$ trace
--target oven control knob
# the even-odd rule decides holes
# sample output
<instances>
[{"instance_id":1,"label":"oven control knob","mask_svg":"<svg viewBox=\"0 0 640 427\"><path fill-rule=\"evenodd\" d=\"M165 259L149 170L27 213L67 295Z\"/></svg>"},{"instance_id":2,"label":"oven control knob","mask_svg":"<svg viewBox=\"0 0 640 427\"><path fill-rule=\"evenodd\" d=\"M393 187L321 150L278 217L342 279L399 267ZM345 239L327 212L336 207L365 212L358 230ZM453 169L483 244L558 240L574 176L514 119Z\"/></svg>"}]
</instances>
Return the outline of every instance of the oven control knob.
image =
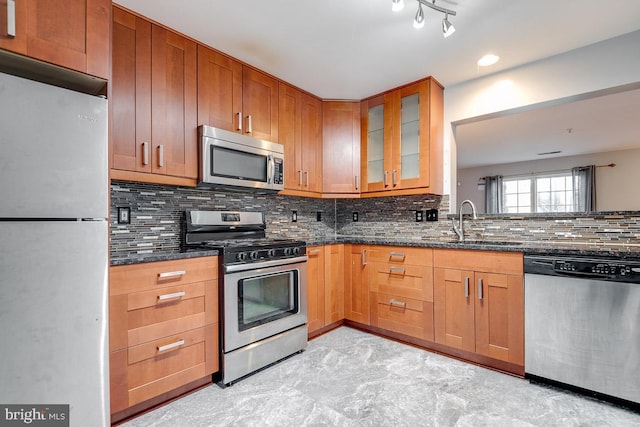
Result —
<instances>
[{"instance_id":1,"label":"oven control knob","mask_svg":"<svg viewBox=\"0 0 640 427\"><path fill-rule=\"evenodd\" d=\"M269 249L267 252L267 256L271 258L275 257L276 253L275 249Z\"/></svg>"},{"instance_id":2,"label":"oven control knob","mask_svg":"<svg viewBox=\"0 0 640 427\"><path fill-rule=\"evenodd\" d=\"M293 250L293 254L295 255L299 255L300 253L300 248L298 247L294 247Z\"/></svg>"},{"instance_id":3,"label":"oven control knob","mask_svg":"<svg viewBox=\"0 0 640 427\"><path fill-rule=\"evenodd\" d=\"M254 260L258 259L258 251L251 251L249 254L249 258L253 260Z\"/></svg>"},{"instance_id":4,"label":"oven control knob","mask_svg":"<svg viewBox=\"0 0 640 427\"><path fill-rule=\"evenodd\" d=\"M247 256L248 255L244 252L239 252L238 254L237 252L236 258L238 261L242 261L246 260Z\"/></svg>"},{"instance_id":5,"label":"oven control knob","mask_svg":"<svg viewBox=\"0 0 640 427\"><path fill-rule=\"evenodd\" d=\"M290 256L292 253L292 248L288 247L284 248L284 255L286 256Z\"/></svg>"}]
</instances>

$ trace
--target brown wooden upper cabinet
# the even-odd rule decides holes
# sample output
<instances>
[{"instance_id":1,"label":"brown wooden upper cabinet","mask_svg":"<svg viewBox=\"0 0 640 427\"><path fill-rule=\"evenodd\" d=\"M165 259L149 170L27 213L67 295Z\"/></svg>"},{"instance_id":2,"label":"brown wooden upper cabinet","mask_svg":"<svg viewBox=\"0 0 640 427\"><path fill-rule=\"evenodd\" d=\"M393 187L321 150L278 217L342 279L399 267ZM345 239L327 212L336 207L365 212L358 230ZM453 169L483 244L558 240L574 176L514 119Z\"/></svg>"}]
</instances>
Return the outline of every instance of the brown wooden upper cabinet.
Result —
<instances>
[{"instance_id":1,"label":"brown wooden upper cabinet","mask_svg":"<svg viewBox=\"0 0 640 427\"><path fill-rule=\"evenodd\" d=\"M442 149L443 87L432 78L428 78L364 100L361 104L361 158L362 192L377 195L390 191L395 194L442 193Z\"/></svg>"},{"instance_id":2,"label":"brown wooden upper cabinet","mask_svg":"<svg viewBox=\"0 0 640 427\"><path fill-rule=\"evenodd\" d=\"M286 190L322 193L322 103L319 99L281 82L279 88L279 142L284 145L286 166L284 181Z\"/></svg>"},{"instance_id":3,"label":"brown wooden upper cabinet","mask_svg":"<svg viewBox=\"0 0 640 427\"><path fill-rule=\"evenodd\" d=\"M114 6L113 17L112 72L111 76L112 146L111 178L148 182L195 185L198 171L197 163L197 50L195 42Z\"/></svg>"},{"instance_id":4,"label":"brown wooden upper cabinet","mask_svg":"<svg viewBox=\"0 0 640 427\"><path fill-rule=\"evenodd\" d=\"M0 48L94 76L107 79L109 72L109 32L111 8L111 0L52 0L48 1L28 0L17 0L11 3L14 13L10 13L9 0L0 0Z\"/></svg>"},{"instance_id":5,"label":"brown wooden upper cabinet","mask_svg":"<svg viewBox=\"0 0 640 427\"><path fill-rule=\"evenodd\" d=\"M360 169L360 103L351 101L323 101L323 128L322 135L323 163L322 168L323 186L322 190L325 195L356 195L360 193L361 184Z\"/></svg>"},{"instance_id":6,"label":"brown wooden upper cabinet","mask_svg":"<svg viewBox=\"0 0 640 427\"><path fill-rule=\"evenodd\" d=\"M230 57L202 45L198 45L198 124L211 126L248 135L278 143L278 81L271 77L250 67L244 65Z\"/></svg>"}]
</instances>

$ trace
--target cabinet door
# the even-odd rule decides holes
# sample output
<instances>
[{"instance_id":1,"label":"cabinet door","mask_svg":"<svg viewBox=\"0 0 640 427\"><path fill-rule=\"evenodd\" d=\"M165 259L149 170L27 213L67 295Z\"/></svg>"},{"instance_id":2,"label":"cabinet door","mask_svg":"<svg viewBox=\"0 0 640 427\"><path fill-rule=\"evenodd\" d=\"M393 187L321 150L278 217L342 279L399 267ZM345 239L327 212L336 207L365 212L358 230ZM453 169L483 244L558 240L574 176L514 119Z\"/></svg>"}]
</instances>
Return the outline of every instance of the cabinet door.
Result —
<instances>
[{"instance_id":1,"label":"cabinet door","mask_svg":"<svg viewBox=\"0 0 640 427\"><path fill-rule=\"evenodd\" d=\"M151 23L115 7L113 11L112 44L112 71L110 83L111 89L110 103L112 116L111 138L112 150L112 158L111 167L116 169L151 173Z\"/></svg>"},{"instance_id":2,"label":"cabinet door","mask_svg":"<svg viewBox=\"0 0 640 427\"><path fill-rule=\"evenodd\" d=\"M322 192L327 193L333 193L356 194L360 192L361 183L360 172L360 106L358 102L335 101L324 101L322 117L323 124L322 137L323 152L322 157L322 171L323 183Z\"/></svg>"},{"instance_id":3,"label":"cabinet door","mask_svg":"<svg viewBox=\"0 0 640 427\"><path fill-rule=\"evenodd\" d=\"M344 245L325 245L325 326L337 322L344 319L344 270L344 260L345 254Z\"/></svg>"},{"instance_id":4,"label":"cabinet door","mask_svg":"<svg viewBox=\"0 0 640 427\"><path fill-rule=\"evenodd\" d=\"M243 124L244 133L249 134L257 138L264 139L274 142L278 142L278 84L277 80L267 75L249 67L244 66L243 71L243 114L245 123Z\"/></svg>"},{"instance_id":5,"label":"cabinet door","mask_svg":"<svg viewBox=\"0 0 640 427\"><path fill-rule=\"evenodd\" d=\"M235 132L241 132L243 123L242 114L242 65L231 58L198 44L198 124L211 126Z\"/></svg>"},{"instance_id":6,"label":"cabinet door","mask_svg":"<svg viewBox=\"0 0 640 427\"><path fill-rule=\"evenodd\" d=\"M348 253L345 271L345 300L344 307L346 319L369 325L370 321L369 295L367 259L367 248L357 245L353 245L350 250L344 252Z\"/></svg>"},{"instance_id":7,"label":"cabinet door","mask_svg":"<svg viewBox=\"0 0 640 427\"><path fill-rule=\"evenodd\" d=\"M394 103L400 107L394 118L396 122L394 139L393 156L392 185L394 189L429 187L430 147L430 105L429 80L399 89L394 95Z\"/></svg>"},{"instance_id":8,"label":"cabinet door","mask_svg":"<svg viewBox=\"0 0 640 427\"><path fill-rule=\"evenodd\" d=\"M152 160L152 169L154 173L191 178L197 178L197 88L196 43L158 26L152 25L152 137L153 141Z\"/></svg>"},{"instance_id":9,"label":"cabinet door","mask_svg":"<svg viewBox=\"0 0 640 427\"><path fill-rule=\"evenodd\" d=\"M307 248L307 293L308 305L307 309L308 325L308 332L310 333L322 328L325 324L325 263L324 250L322 246L312 246Z\"/></svg>"},{"instance_id":10,"label":"cabinet door","mask_svg":"<svg viewBox=\"0 0 640 427\"><path fill-rule=\"evenodd\" d=\"M361 175L363 191L383 191L391 188L390 176L392 164L393 108L390 94L369 99L361 104L361 127L362 151L361 155L362 167Z\"/></svg>"},{"instance_id":11,"label":"cabinet door","mask_svg":"<svg viewBox=\"0 0 640 427\"><path fill-rule=\"evenodd\" d=\"M313 192L322 192L322 187L321 171L322 165L322 155L323 151L322 142L322 104L320 100L307 94L303 93L301 97L301 139L300 143L302 156L303 182L303 190Z\"/></svg>"},{"instance_id":12,"label":"cabinet door","mask_svg":"<svg viewBox=\"0 0 640 427\"><path fill-rule=\"evenodd\" d=\"M111 15L111 2L107 0L78 0L56 1L18 0L15 4L15 38L7 37L7 1L2 2L0 8L2 15L0 27L3 35L0 39L0 47L47 62L106 79L109 72L109 31Z\"/></svg>"},{"instance_id":13,"label":"cabinet door","mask_svg":"<svg viewBox=\"0 0 640 427\"><path fill-rule=\"evenodd\" d=\"M475 289L473 271L469 271L453 269L434 268L434 317L435 341L448 346L468 351L474 352L476 343L475 334L474 305L475 301L474 295Z\"/></svg>"},{"instance_id":14,"label":"cabinet door","mask_svg":"<svg viewBox=\"0 0 640 427\"><path fill-rule=\"evenodd\" d=\"M524 364L524 326L523 313L524 305L522 276L484 273L475 272L476 293L475 311L476 323L476 352L486 356L520 365Z\"/></svg>"},{"instance_id":15,"label":"cabinet door","mask_svg":"<svg viewBox=\"0 0 640 427\"><path fill-rule=\"evenodd\" d=\"M285 189L312 192L321 192L321 173L322 141L321 137L322 131L322 118L321 101L281 82L279 88L279 143L283 144L285 151Z\"/></svg>"}]
</instances>

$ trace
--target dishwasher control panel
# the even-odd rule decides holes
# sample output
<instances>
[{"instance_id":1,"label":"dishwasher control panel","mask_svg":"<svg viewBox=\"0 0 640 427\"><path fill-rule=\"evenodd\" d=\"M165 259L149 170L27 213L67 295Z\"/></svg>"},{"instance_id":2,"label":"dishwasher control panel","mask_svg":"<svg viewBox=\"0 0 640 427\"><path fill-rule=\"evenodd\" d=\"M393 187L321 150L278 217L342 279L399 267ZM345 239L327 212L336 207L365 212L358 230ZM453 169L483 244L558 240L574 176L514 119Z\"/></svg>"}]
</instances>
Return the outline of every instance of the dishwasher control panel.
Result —
<instances>
[{"instance_id":1,"label":"dishwasher control panel","mask_svg":"<svg viewBox=\"0 0 640 427\"><path fill-rule=\"evenodd\" d=\"M525 273L530 273L557 276L579 277L587 279L592 278L596 279L632 283L640 283L640 262L627 260L606 259L556 256L532 256L525 256L524 265Z\"/></svg>"}]
</instances>

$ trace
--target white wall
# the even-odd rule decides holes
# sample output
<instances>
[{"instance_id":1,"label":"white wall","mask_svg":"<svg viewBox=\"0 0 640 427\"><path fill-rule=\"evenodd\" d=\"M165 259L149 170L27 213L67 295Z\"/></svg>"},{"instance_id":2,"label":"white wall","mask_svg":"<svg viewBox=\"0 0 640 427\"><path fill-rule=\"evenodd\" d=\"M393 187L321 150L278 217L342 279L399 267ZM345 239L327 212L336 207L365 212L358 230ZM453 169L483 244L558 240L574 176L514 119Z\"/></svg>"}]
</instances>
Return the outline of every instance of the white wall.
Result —
<instances>
[{"instance_id":1,"label":"white wall","mask_svg":"<svg viewBox=\"0 0 640 427\"><path fill-rule=\"evenodd\" d=\"M640 211L640 192L637 188L640 181L640 149L627 150L548 159L463 169L458 170L457 181L457 195L459 200L471 199L480 212L485 212L484 189L479 190L477 185L480 178L487 176L500 175L506 176L569 169L576 166L583 166L591 164L602 165L615 163L616 167L601 167L596 169L596 211Z\"/></svg>"},{"instance_id":2,"label":"white wall","mask_svg":"<svg viewBox=\"0 0 640 427\"><path fill-rule=\"evenodd\" d=\"M445 125L444 140L444 192L451 195L451 210L455 212L458 199L463 200L456 196L456 147L452 123L484 115L597 91L640 81L640 30L631 33L508 70L446 88L445 93L444 121Z\"/></svg>"}]
</instances>

